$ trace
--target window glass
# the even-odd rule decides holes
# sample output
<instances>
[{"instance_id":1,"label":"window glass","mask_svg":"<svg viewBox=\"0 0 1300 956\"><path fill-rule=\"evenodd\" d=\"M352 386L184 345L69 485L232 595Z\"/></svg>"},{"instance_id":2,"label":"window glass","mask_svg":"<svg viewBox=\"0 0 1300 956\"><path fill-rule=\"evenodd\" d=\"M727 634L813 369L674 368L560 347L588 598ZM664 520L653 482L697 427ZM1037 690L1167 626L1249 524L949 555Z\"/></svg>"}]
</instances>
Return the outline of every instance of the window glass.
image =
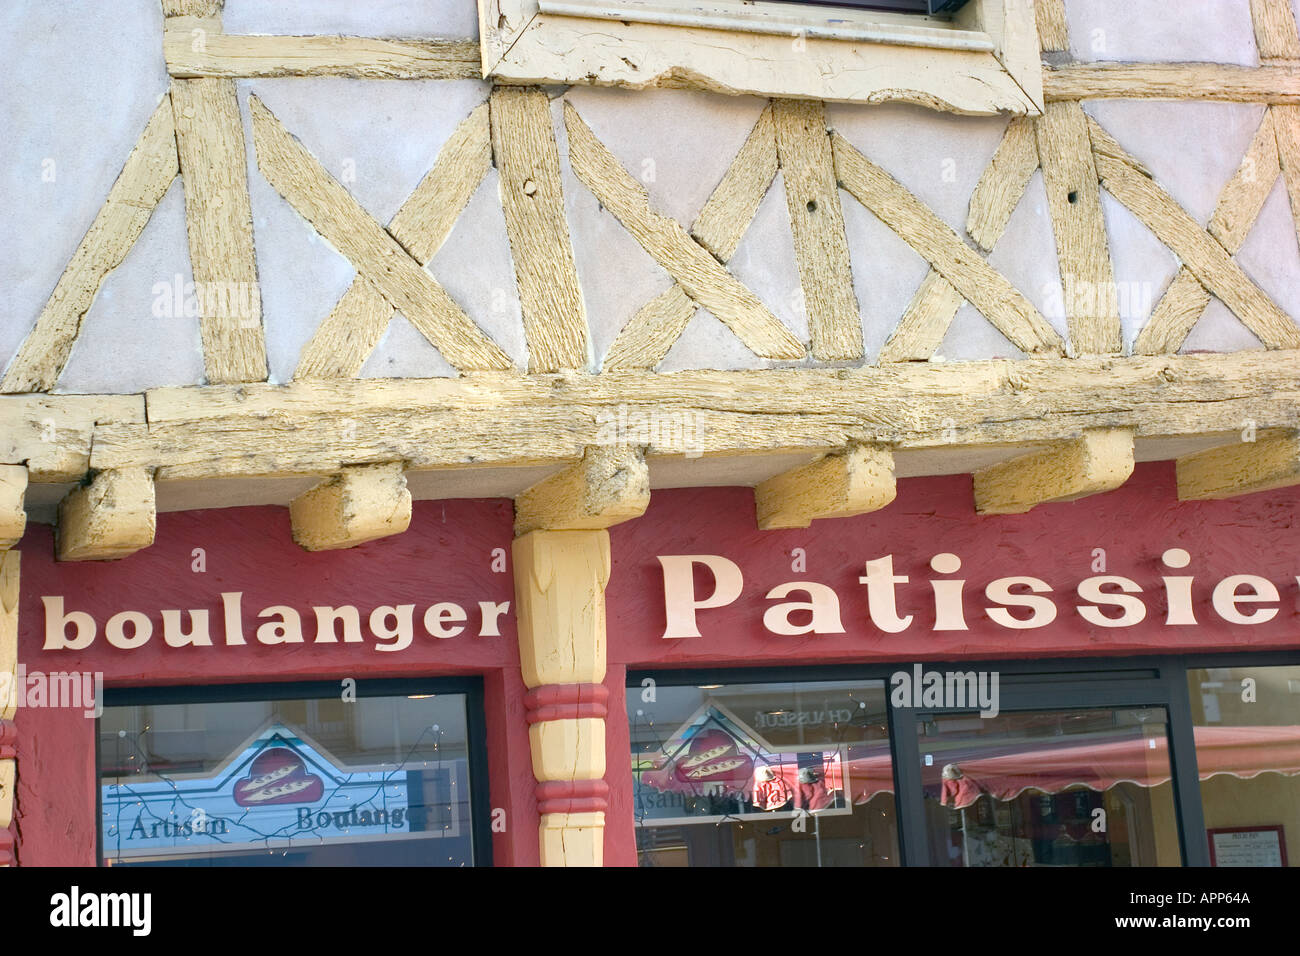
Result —
<instances>
[{"instance_id":1,"label":"window glass","mask_svg":"<svg viewBox=\"0 0 1300 956\"><path fill-rule=\"evenodd\" d=\"M1188 676L1203 810L1212 859L1217 866L1297 866L1295 841L1300 840L1300 667L1246 667L1189 669Z\"/></svg>"},{"instance_id":2,"label":"window glass","mask_svg":"<svg viewBox=\"0 0 1300 956\"><path fill-rule=\"evenodd\" d=\"M1168 752L1167 717L1162 708L1009 713L987 718L974 714L921 715L918 726L930 859L935 866L1178 866L1181 862Z\"/></svg>"},{"instance_id":3,"label":"window glass","mask_svg":"<svg viewBox=\"0 0 1300 956\"><path fill-rule=\"evenodd\" d=\"M631 688L628 695L639 863L644 866L898 866L899 859L885 689L883 681L795 682Z\"/></svg>"},{"instance_id":4,"label":"window glass","mask_svg":"<svg viewBox=\"0 0 1300 956\"><path fill-rule=\"evenodd\" d=\"M332 698L107 707L100 722L101 833L105 862L111 865L468 865L473 863L466 697L460 694L362 697L350 702Z\"/></svg>"}]
</instances>

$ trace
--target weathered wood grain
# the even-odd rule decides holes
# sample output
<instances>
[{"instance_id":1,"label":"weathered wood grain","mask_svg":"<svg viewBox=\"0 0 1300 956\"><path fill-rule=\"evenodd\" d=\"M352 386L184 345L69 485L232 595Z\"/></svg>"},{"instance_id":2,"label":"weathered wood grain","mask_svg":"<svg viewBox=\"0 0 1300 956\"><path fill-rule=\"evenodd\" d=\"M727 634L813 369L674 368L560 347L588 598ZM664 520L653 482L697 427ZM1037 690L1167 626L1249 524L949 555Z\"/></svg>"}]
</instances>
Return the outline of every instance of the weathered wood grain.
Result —
<instances>
[{"instance_id":1,"label":"weathered wood grain","mask_svg":"<svg viewBox=\"0 0 1300 956\"><path fill-rule=\"evenodd\" d=\"M558 149L552 127L549 97L542 90L498 87L491 96L492 144L501 178L501 193L520 297L523 322L529 349L529 372L546 372L587 367L590 356L588 326L564 209Z\"/></svg>"},{"instance_id":2,"label":"weathered wood grain","mask_svg":"<svg viewBox=\"0 0 1300 956\"><path fill-rule=\"evenodd\" d=\"M487 103L483 103L460 124L440 150L434 165L388 224L388 232L419 262L426 266L447 239L455 223L492 164ZM299 380L357 376L381 340L395 313L391 305L370 281L358 275L303 349L294 377Z\"/></svg>"},{"instance_id":3,"label":"weathered wood grain","mask_svg":"<svg viewBox=\"0 0 1300 956\"><path fill-rule=\"evenodd\" d=\"M687 294L724 322L753 353L767 359L799 359L805 354L803 346L748 288L739 282L712 254L690 236L676 221L652 211L647 192L626 170L593 133L570 104L565 103L565 118L569 141L570 162L575 174L642 246L683 288Z\"/></svg>"},{"instance_id":4,"label":"weathered wood grain","mask_svg":"<svg viewBox=\"0 0 1300 956\"><path fill-rule=\"evenodd\" d=\"M1101 355L1122 353L1123 345L1117 293L1100 199L1100 188L1088 130L1087 118L1080 103L1050 103L1034 125L1056 246L1071 347L1075 354Z\"/></svg>"},{"instance_id":5,"label":"weathered wood grain","mask_svg":"<svg viewBox=\"0 0 1300 956\"><path fill-rule=\"evenodd\" d=\"M831 362L857 359L863 355L862 322L853 283L847 239L823 103L780 99L773 102L777 145L794 245L795 256L801 279L813 357Z\"/></svg>"},{"instance_id":6,"label":"weathered wood grain","mask_svg":"<svg viewBox=\"0 0 1300 956\"><path fill-rule=\"evenodd\" d=\"M200 329L207 380L215 384L264 381L268 370L246 169L246 154L243 127L233 81L217 79L174 79L171 94L181 175L184 183L187 229L192 270L200 307Z\"/></svg>"},{"instance_id":7,"label":"weathered wood grain","mask_svg":"<svg viewBox=\"0 0 1300 956\"><path fill-rule=\"evenodd\" d=\"M482 77L478 42L470 40L404 40L334 36L235 35L209 32L198 45L189 29L169 29L164 32L163 47L168 70L174 78L204 77L232 78L306 76L334 76L374 79L465 79Z\"/></svg>"},{"instance_id":8,"label":"weathered wood grain","mask_svg":"<svg viewBox=\"0 0 1300 956\"><path fill-rule=\"evenodd\" d=\"M1044 90L1047 101L1072 101L1111 98L1134 99L1199 100L1293 104L1300 104L1300 67L1288 65L1252 67L1196 63L1172 64L1087 64L1045 67L1043 73Z\"/></svg>"},{"instance_id":9,"label":"weathered wood grain","mask_svg":"<svg viewBox=\"0 0 1300 956\"><path fill-rule=\"evenodd\" d=\"M386 231L379 226L341 184L335 181L254 95L249 101L259 168L274 187L369 281L458 369L510 369L510 358L471 321L432 276Z\"/></svg>"},{"instance_id":10,"label":"weathered wood grain","mask_svg":"<svg viewBox=\"0 0 1300 956\"><path fill-rule=\"evenodd\" d=\"M1176 254L1202 285L1219 298L1269 348L1300 348L1300 328L1263 292L1241 270L1224 247L1194 221L1163 189L1133 166L1119 158L1096 153L1096 159L1103 186L1121 202Z\"/></svg>"},{"instance_id":11,"label":"weathered wood grain","mask_svg":"<svg viewBox=\"0 0 1300 956\"><path fill-rule=\"evenodd\" d=\"M771 106L763 110L742 147L696 219L690 234L721 262L728 262L734 254L778 171L778 160ZM686 328L699 306L676 282L672 287L643 306L623 327L607 351L602 364L605 369L653 368L662 360Z\"/></svg>"},{"instance_id":12,"label":"weathered wood grain","mask_svg":"<svg viewBox=\"0 0 1300 956\"><path fill-rule=\"evenodd\" d=\"M350 464L402 459L411 468L451 468L510 463L574 462L585 447L602 443L620 412L660 415L691 424L701 456L780 450L830 451L855 443L886 444L898 449L1027 443L1078 437L1086 427L1132 427L1139 437L1235 434L1247 418L1263 430L1300 427L1300 351L1270 352L1255 350L1229 354L898 364L851 369L798 369L743 372L607 372L601 375L520 376L508 373L477 373L457 379L361 380L154 390L148 393L149 423L102 425L95 430L91 467L158 466L160 480L241 475L329 475ZM661 434L647 449L648 456L683 454L681 443Z\"/></svg>"},{"instance_id":13,"label":"weathered wood grain","mask_svg":"<svg viewBox=\"0 0 1300 956\"><path fill-rule=\"evenodd\" d=\"M1273 109L1265 114L1248 150L1233 177L1224 188L1206 229L1232 255L1239 250L1260 212L1280 173L1277 144L1274 134ZM1210 293L1184 264L1156 306L1133 346L1137 354L1157 354L1177 351L1210 303Z\"/></svg>"},{"instance_id":14,"label":"weathered wood grain","mask_svg":"<svg viewBox=\"0 0 1300 956\"><path fill-rule=\"evenodd\" d=\"M1026 298L926 206L883 170L871 162L838 133L833 135L833 144L838 178L845 188L926 259L968 301L973 305L1016 346L1027 353L1062 354L1065 345L1058 334Z\"/></svg>"}]
</instances>

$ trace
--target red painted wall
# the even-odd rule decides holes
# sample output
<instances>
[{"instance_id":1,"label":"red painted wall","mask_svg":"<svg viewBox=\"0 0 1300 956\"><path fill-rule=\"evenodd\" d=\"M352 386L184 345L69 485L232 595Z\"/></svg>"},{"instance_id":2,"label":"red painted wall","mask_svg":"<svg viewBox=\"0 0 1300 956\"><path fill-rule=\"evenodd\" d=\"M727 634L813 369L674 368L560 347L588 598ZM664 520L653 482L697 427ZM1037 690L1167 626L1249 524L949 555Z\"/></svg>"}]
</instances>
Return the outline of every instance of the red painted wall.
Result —
<instances>
[{"instance_id":1,"label":"red painted wall","mask_svg":"<svg viewBox=\"0 0 1300 956\"><path fill-rule=\"evenodd\" d=\"M1117 492L1008 517L976 517L968 477L905 480L890 508L859 518L815 522L811 529L760 533L754 525L752 492L744 488L656 491L646 517L612 529L613 570L607 594L610 709L606 746L610 802L604 844L607 865L636 865L625 685L626 670L639 668L1098 655L1300 647L1300 544L1296 537L1300 490L1290 489L1221 502L1177 503L1171 464L1145 465ZM493 549L510 549L513 509L508 501L417 502L409 533L343 551L307 555L291 542L285 508L252 508L160 515L155 546L119 562L57 564L48 527L32 527L22 544L20 660L30 670L103 671L110 687L480 673L484 679L491 807L501 810L492 840L497 865L536 865L538 823L518 656L512 574L491 571ZM93 722L74 711L19 709L19 865L93 864L96 820ZM739 564L746 580L741 598L728 607L699 612L702 637L665 640L663 577L657 555L720 554ZM315 644L313 605L355 604L365 620L373 606L416 604L416 637L406 650L384 653L367 634L361 644ZM831 585L840 599L844 635L779 636L763 628L770 588L797 579ZM1096 548L1106 550L1107 573L1131 577L1143 586L1148 618L1136 627L1110 629L1089 624L1074 612L1076 584L1092 574ZM983 614L988 580L1028 574L1052 583L1059 611L1056 623L1038 630L1006 630ZM1235 572L1261 574L1281 590L1280 613L1267 625L1228 625L1208 604L1212 584ZM915 615L909 631L888 635L871 626L861 576L865 562L889 554L910 583L898 586L899 613ZM944 551L963 559L967 632L934 632L930 579L929 558ZM44 652L44 595L62 595L67 609L91 612L100 633L88 650ZM208 608L214 647L165 647L160 610ZM260 608L289 605L303 614L305 644L265 646L254 637ZM1193 574L1197 626L1166 627L1161 575ZM125 609L145 612L155 631L148 644L131 651L108 646L103 634L109 616ZM458 602L470 613L464 634L441 641L422 632L423 609L441 600ZM221 643L222 591L243 591L244 646ZM477 637L479 601L512 602L497 637ZM1174 546L1191 552L1191 567L1176 572L1160 565L1160 554ZM807 571L791 570L794 548L806 551ZM192 571L195 548L204 549L205 572Z\"/></svg>"},{"instance_id":2,"label":"red painted wall","mask_svg":"<svg viewBox=\"0 0 1300 956\"><path fill-rule=\"evenodd\" d=\"M613 569L607 592L610 660L628 667L742 665L1102 655L1300 647L1300 536L1300 489L1293 488L1223 501L1178 503L1172 463L1139 465L1131 481L1114 492L1073 502L1042 506L1020 516L976 516L970 476L913 479L900 482L896 500L880 512L853 518L815 521L810 529L758 532L751 490L712 488L655 492L645 517L612 529ZM657 555L718 554L737 562L744 574L743 596L730 606L698 612L700 637L665 639L663 572ZM762 623L769 589L797 579L829 584L839 595L844 634L785 636L769 633ZM1106 550L1107 574L1129 576L1142 586L1149 612L1142 624L1110 629L1089 623L1075 613L1077 582L1093 575L1094 548ZM1056 622L1037 630L1010 630L984 615L986 583L1013 574L1035 576L1051 583L1059 610ZM1240 573L1260 574L1279 586L1281 610L1269 624L1226 624L1210 606L1210 590L1222 577ZM868 615L866 587L859 583L866 561L894 555L894 573L911 579L897 588L899 614L915 615L909 630L893 635L875 628ZM965 577L967 631L932 632L935 617L930 579ZM1162 575L1192 575L1196 626L1167 626ZM943 552L956 553L964 562L957 576L931 572L930 557ZM1191 564L1182 571L1164 568L1159 558L1170 547L1190 551ZM792 551L806 550L806 572L792 571ZM711 577L697 574L699 595L712 593ZM807 600L800 592L786 600Z\"/></svg>"},{"instance_id":3,"label":"red painted wall","mask_svg":"<svg viewBox=\"0 0 1300 956\"><path fill-rule=\"evenodd\" d=\"M50 528L33 525L22 542L19 660L29 671L102 672L109 687L354 678L358 679L483 674L491 807L503 809L505 829L493 834L493 856L498 863L537 864L537 819L520 674L511 569L492 571L494 548L510 553L513 513L510 501L416 502L409 532L342 551L308 554L292 543L286 509L258 507L159 515L155 545L120 562L55 563ZM95 722L79 710L21 707L17 713L19 770L17 822L19 865L94 864L96 831ZM99 631L93 644L84 650L45 651L45 595L63 596L66 610L90 612ZM370 611L378 605L415 604L415 637L404 651L379 651L365 626ZM208 609L213 647L169 647L163 642L162 609ZM363 643L316 644L313 605L356 605L362 620ZM305 633L303 644L264 645L255 638L261 608L283 604L300 612ZM128 651L108 644L103 633L109 616L128 609L146 613L154 633L145 645ZM462 634L445 640L430 637L420 624L426 606L445 601L460 603L469 614ZM241 591L245 645L225 646L220 593ZM499 618L500 636L479 637L479 601L510 602L510 613ZM194 572L194 549L203 549L206 571Z\"/></svg>"}]
</instances>

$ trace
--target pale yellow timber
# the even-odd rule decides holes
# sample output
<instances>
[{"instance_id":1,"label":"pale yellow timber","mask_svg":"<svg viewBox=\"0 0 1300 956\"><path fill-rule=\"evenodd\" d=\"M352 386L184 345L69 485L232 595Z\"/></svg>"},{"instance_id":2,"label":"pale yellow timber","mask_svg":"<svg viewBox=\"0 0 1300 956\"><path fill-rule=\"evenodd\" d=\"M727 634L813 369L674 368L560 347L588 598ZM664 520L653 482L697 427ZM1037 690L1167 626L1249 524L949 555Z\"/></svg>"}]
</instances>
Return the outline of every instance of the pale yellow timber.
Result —
<instances>
[{"instance_id":1,"label":"pale yellow timber","mask_svg":"<svg viewBox=\"0 0 1300 956\"><path fill-rule=\"evenodd\" d=\"M816 518L848 517L878 510L893 501L896 494L893 454L886 446L855 446L840 453L829 455L809 464L778 475L759 484L755 490L757 524L760 529L805 528Z\"/></svg>"},{"instance_id":2,"label":"pale yellow timber","mask_svg":"<svg viewBox=\"0 0 1300 956\"><path fill-rule=\"evenodd\" d=\"M1179 500L1196 500L1225 498L1300 484L1300 434L1292 432L1281 436L1261 437L1254 441L1214 448L1178 459L1176 468Z\"/></svg>"},{"instance_id":3,"label":"pale yellow timber","mask_svg":"<svg viewBox=\"0 0 1300 956\"><path fill-rule=\"evenodd\" d=\"M0 553L12 548L22 538L26 525L26 513L24 509L24 502L28 481L28 471L26 465L0 465Z\"/></svg>"},{"instance_id":4,"label":"pale yellow timber","mask_svg":"<svg viewBox=\"0 0 1300 956\"><path fill-rule=\"evenodd\" d=\"M609 445L588 447L581 461L547 478L523 492L515 500L515 534L522 535L538 530L591 530L605 528L642 515L648 505L650 494L649 475L643 449L624 445Z\"/></svg>"},{"instance_id":5,"label":"pale yellow timber","mask_svg":"<svg viewBox=\"0 0 1300 956\"><path fill-rule=\"evenodd\" d=\"M153 544L156 521L155 487L153 477L146 468L137 468L101 471L87 484L72 491L60 502L56 535L56 554L59 561L102 560L121 558Z\"/></svg>"},{"instance_id":6,"label":"pale yellow timber","mask_svg":"<svg viewBox=\"0 0 1300 956\"><path fill-rule=\"evenodd\" d=\"M1118 488L1132 473L1134 466L1133 433L1130 429L1090 429L1077 439L1053 443L1038 451L974 472L974 491L976 511L980 514L1020 514L1046 502L1069 501Z\"/></svg>"},{"instance_id":7,"label":"pale yellow timber","mask_svg":"<svg viewBox=\"0 0 1300 956\"><path fill-rule=\"evenodd\" d=\"M412 515L412 499L401 462L351 467L299 496L289 504L293 538L305 551L316 551L350 548L365 542L407 531Z\"/></svg>"}]
</instances>

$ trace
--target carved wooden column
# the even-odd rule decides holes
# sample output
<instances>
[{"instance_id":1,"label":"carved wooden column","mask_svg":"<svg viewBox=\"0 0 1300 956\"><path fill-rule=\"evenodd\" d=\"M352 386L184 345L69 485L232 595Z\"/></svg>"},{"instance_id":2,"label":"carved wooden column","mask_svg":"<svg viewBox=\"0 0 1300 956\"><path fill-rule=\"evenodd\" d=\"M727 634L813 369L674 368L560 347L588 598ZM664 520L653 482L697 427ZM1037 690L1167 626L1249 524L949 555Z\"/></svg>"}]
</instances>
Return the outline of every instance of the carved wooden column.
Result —
<instances>
[{"instance_id":1,"label":"carved wooden column","mask_svg":"<svg viewBox=\"0 0 1300 956\"><path fill-rule=\"evenodd\" d=\"M541 816L539 837L542 866L602 866L603 840L608 787L605 781L605 722L608 693L601 683L606 669L604 589L610 573L610 541L606 530L548 531L533 531L515 539L513 549L522 675L529 692L525 698L538 805Z\"/></svg>"},{"instance_id":2,"label":"carved wooden column","mask_svg":"<svg viewBox=\"0 0 1300 956\"><path fill-rule=\"evenodd\" d=\"M602 683L606 673L605 589L612 565L607 527L644 514L651 492L643 448L600 446L585 449L582 460L522 492L515 500L514 569L522 678L529 691L525 699L539 812L542 866L601 866L603 861L603 838L608 789L605 780L605 723L609 695Z\"/></svg>"}]
</instances>

